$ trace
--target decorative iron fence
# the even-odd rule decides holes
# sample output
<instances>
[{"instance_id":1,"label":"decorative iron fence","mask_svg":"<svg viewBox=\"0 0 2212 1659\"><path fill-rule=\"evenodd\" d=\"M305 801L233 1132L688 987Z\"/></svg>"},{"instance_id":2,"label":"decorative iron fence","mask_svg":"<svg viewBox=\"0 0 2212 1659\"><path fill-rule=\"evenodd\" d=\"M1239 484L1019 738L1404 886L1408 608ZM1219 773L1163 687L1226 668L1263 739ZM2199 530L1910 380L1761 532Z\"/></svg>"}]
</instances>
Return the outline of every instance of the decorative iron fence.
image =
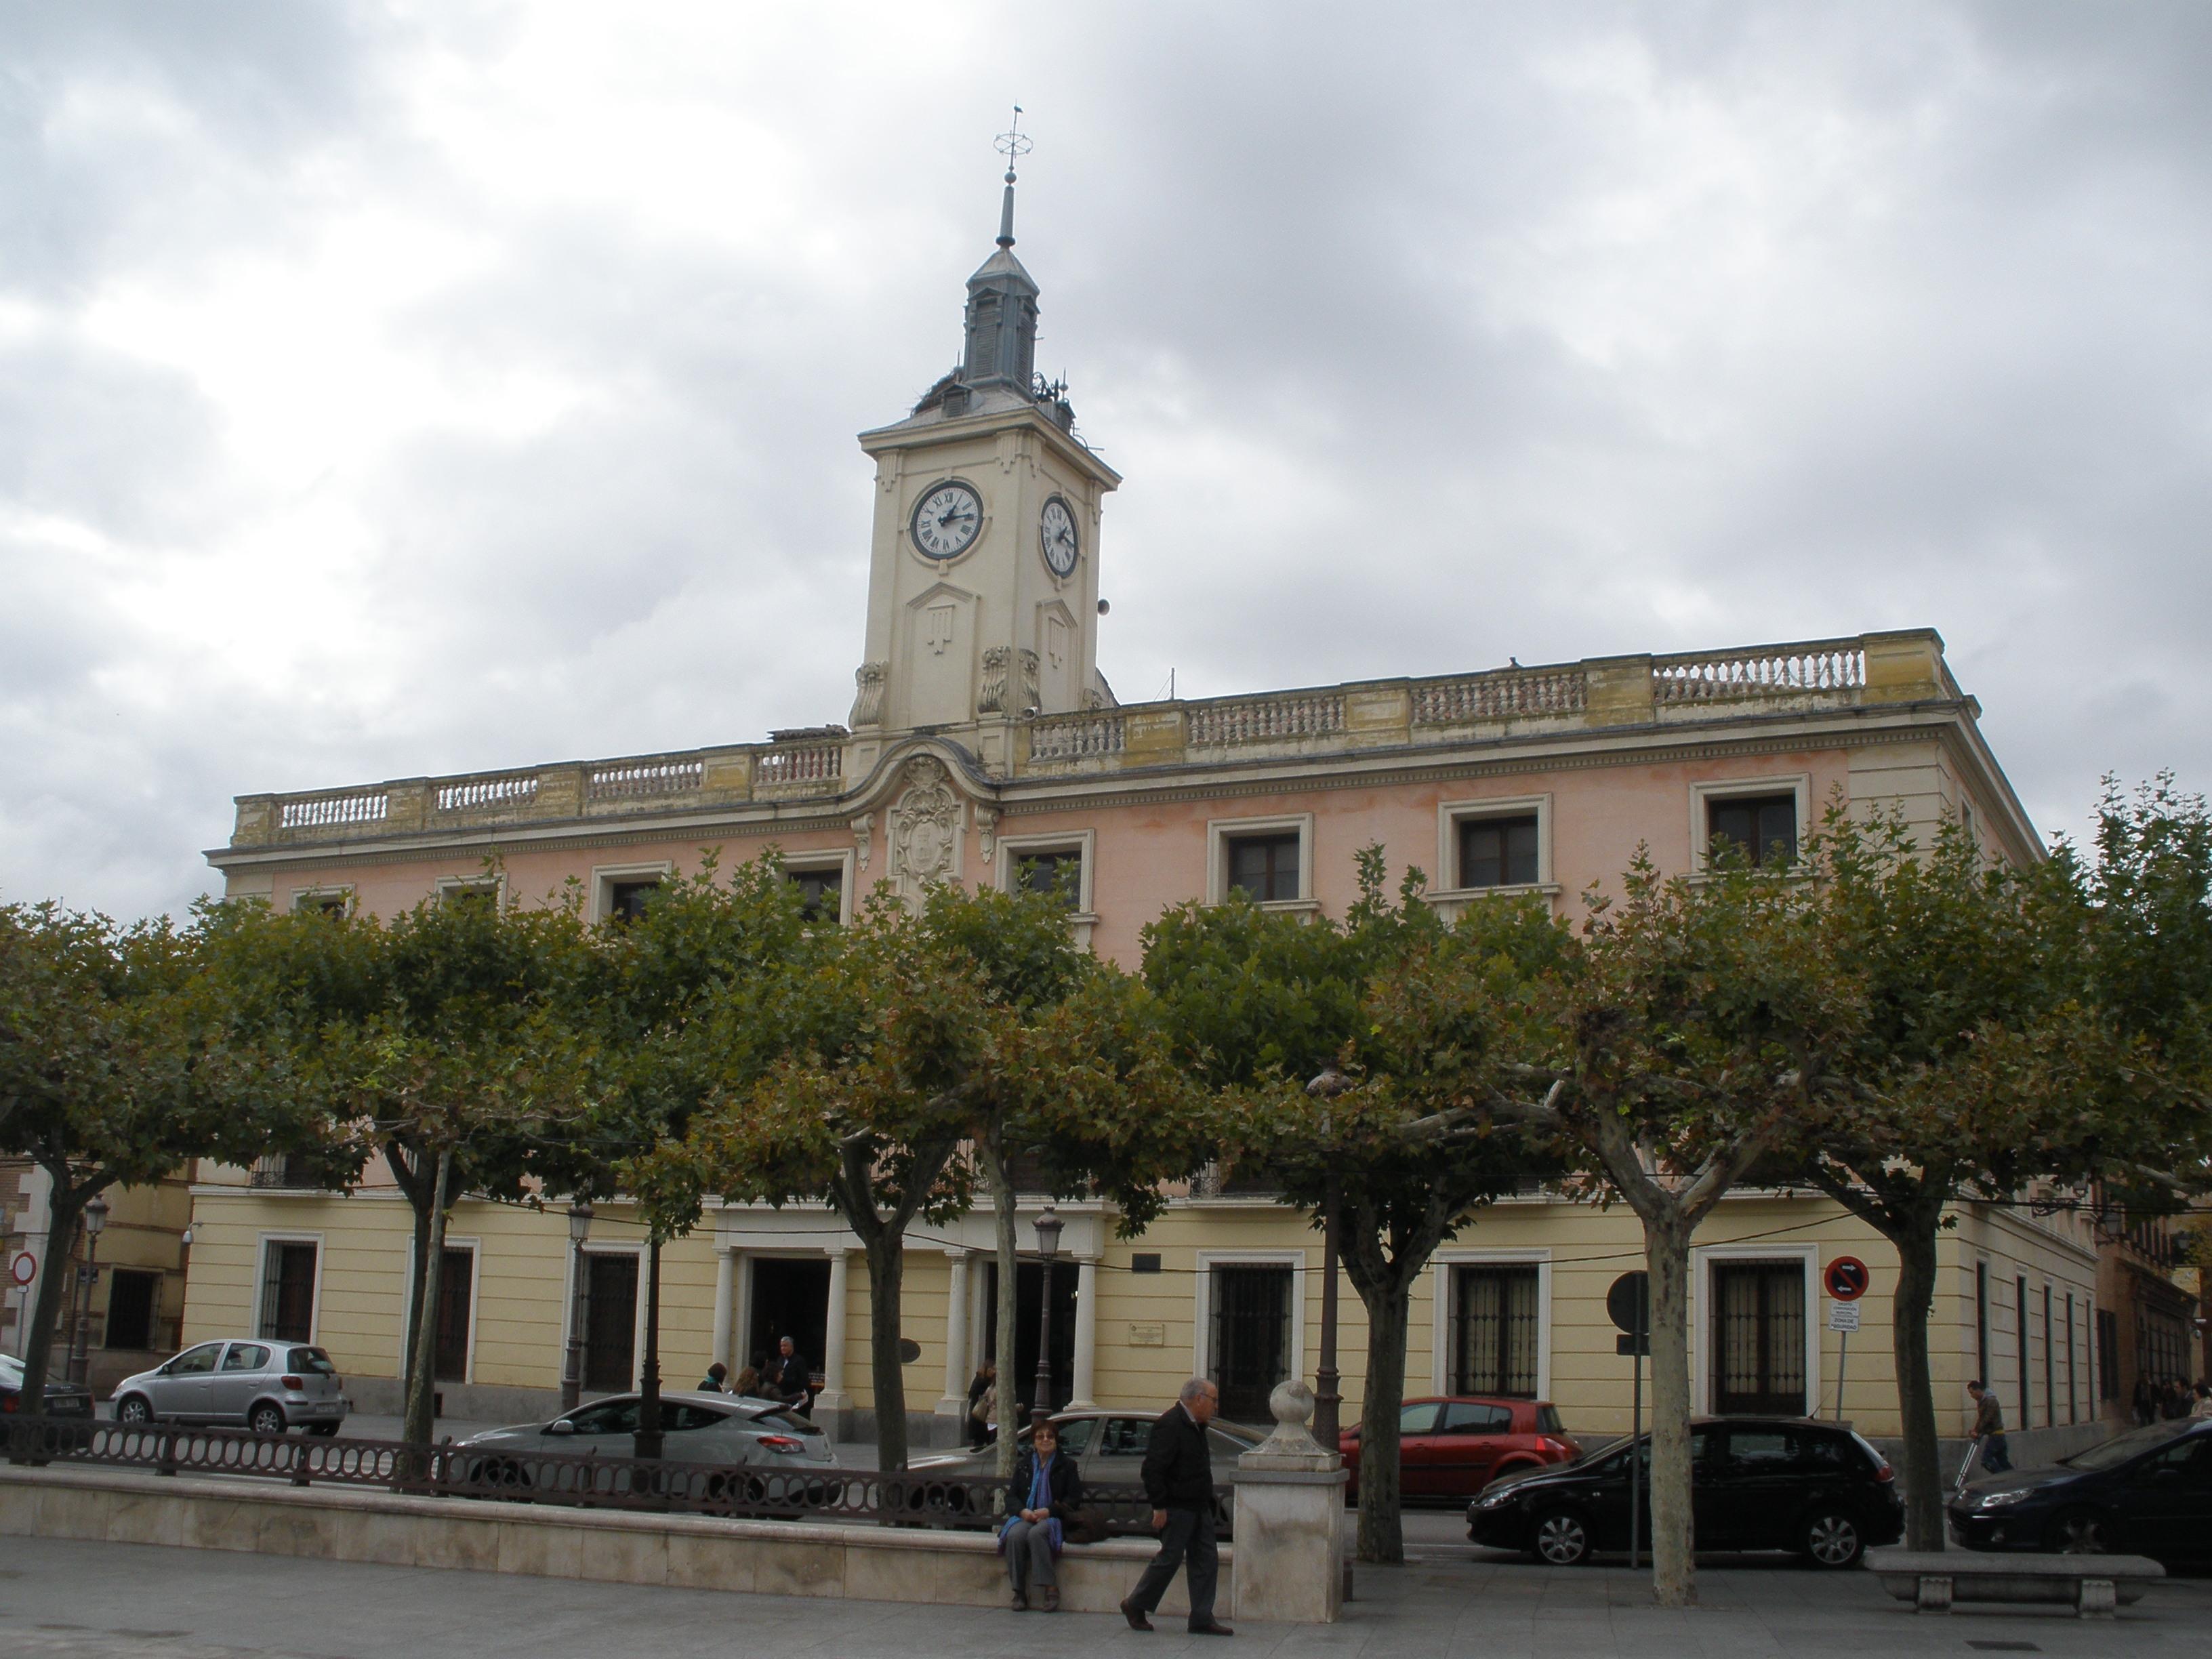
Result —
<instances>
[{"instance_id":1,"label":"decorative iron fence","mask_svg":"<svg viewBox=\"0 0 2212 1659\"><path fill-rule=\"evenodd\" d=\"M282 1480L299 1487L318 1485L372 1488L404 1494L793 1521L811 1519L978 1529L994 1528L1002 1516L1006 1482L988 1477L787 1466L720 1466L443 1443L425 1449L391 1442L334 1437L255 1435L245 1431L36 1418L5 1419L3 1449L10 1462L139 1469L163 1475L198 1474ZM1097 1484L1085 1488L1085 1507L1098 1511L1110 1535L1147 1534L1151 1506L1140 1486ZM1228 1515L1230 1488L1216 1492L1217 1516Z\"/></svg>"}]
</instances>

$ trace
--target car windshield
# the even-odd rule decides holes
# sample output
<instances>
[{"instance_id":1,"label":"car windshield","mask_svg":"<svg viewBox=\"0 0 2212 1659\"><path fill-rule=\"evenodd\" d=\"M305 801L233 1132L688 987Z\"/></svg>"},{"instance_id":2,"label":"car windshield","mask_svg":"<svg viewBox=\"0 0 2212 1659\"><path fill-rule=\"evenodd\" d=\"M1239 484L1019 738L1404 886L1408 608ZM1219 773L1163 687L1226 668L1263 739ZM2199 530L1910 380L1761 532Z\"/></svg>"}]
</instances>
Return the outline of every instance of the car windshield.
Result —
<instances>
[{"instance_id":1,"label":"car windshield","mask_svg":"<svg viewBox=\"0 0 2212 1659\"><path fill-rule=\"evenodd\" d=\"M2154 1424L2123 1434L2062 1461L2062 1467L2087 1472L2112 1469L2165 1443L2194 1426L2190 1419L2178 1419Z\"/></svg>"},{"instance_id":2,"label":"car windshield","mask_svg":"<svg viewBox=\"0 0 2212 1659\"><path fill-rule=\"evenodd\" d=\"M1609 1456L1626 1444L1629 1437L1626 1435L1617 1435L1603 1440L1586 1449L1577 1466L1595 1463Z\"/></svg>"},{"instance_id":3,"label":"car windshield","mask_svg":"<svg viewBox=\"0 0 2212 1659\"><path fill-rule=\"evenodd\" d=\"M335 1367L320 1349L309 1347L295 1347L289 1351L288 1364L291 1370L321 1376L337 1376Z\"/></svg>"}]
</instances>

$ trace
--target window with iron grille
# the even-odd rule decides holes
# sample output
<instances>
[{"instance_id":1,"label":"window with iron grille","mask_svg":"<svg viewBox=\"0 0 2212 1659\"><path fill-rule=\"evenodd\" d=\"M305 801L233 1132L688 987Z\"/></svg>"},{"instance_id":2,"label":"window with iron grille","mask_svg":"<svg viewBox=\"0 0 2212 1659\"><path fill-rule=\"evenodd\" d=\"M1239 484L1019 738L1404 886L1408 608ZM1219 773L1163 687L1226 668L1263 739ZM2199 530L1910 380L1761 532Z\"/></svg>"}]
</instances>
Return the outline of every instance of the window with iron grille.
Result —
<instances>
[{"instance_id":1,"label":"window with iron grille","mask_svg":"<svg viewBox=\"0 0 2212 1659\"><path fill-rule=\"evenodd\" d=\"M1806 1411L1806 1297L1802 1262L1718 1262L1712 1267L1714 1411L1720 1413L1802 1416Z\"/></svg>"},{"instance_id":2,"label":"window with iron grille","mask_svg":"<svg viewBox=\"0 0 2212 1659\"><path fill-rule=\"evenodd\" d=\"M2080 1398L2077 1383L2075 1319L2075 1296L2069 1291L2065 1297L2066 1337L2065 1340L2069 1423L2078 1423L2080 1415Z\"/></svg>"},{"instance_id":3,"label":"window with iron grille","mask_svg":"<svg viewBox=\"0 0 2212 1659\"><path fill-rule=\"evenodd\" d=\"M1534 1264L1455 1267L1451 1273L1450 1389L1456 1395L1488 1395L1533 1399L1537 1395L1540 1326L1539 1268Z\"/></svg>"},{"instance_id":4,"label":"window with iron grille","mask_svg":"<svg viewBox=\"0 0 2212 1659\"><path fill-rule=\"evenodd\" d=\"M2045 1416L2046 1427L2056 1425L2055 1364L2055 1351L2052 1338L2053 1296L2051 1287L2046 1283L2042 1288L2042 1306L2044 1343Z\"/></svg>"},{"instance_id":5,"label":"window with iron grille","mask_svg":"<svg viewBox=\"0 0 2212 1659\"><path fill-rule=\"evenodd\" d=\"M1073 905L1079 899L1082 854L1077 848L1024 851L1014 857L1015 884L1019 890L1042 895L1060 895Z\"/></svg>"},{"instance_id":6,"label":"window with iron grille","mask_svg":"<svg viewBox=\"0 0 2212 1659\"><path fill-rule=\"evenodd\" d=\"M1290 1376L1293 1271L1288 1265L1215 1265L1210 1270L1211 1332L1209 1376L1220 1390L1219 1413L1231 1421L1250 1424L1273 1421L1267 1399L1274 1387Z\"/></svg>"},{"instance_id":7,"label":"window with iron grille","mask_svg":"<svg viewBox=\"0 0 2212 1659\"><path fill-rule=\"evenodd\" d=\"M1295 831L1230 837L1226 841L1227 890L1243 892L1256 902L1294 901L1300 898L1300 835Z\"/></svg>"},{"instance_id":8,"label":"window with iron grille","mask_svg":"<svg viewBox=\"0 0 2212 1659\"><path fill-rule=\"evenodd\" d=\"M2016 1316L2016 1373L2019 1393L2019 1426L2023 1430L2032 1426L2031 1375L2029 1352L2029 1308L2027 1282L2024 1275L2015 1278Z\"/></svg>"},{"instance_id":9,"label":"window with iron grille","mask_svg":"<svg viewBox=\"0 0 2212 1659\"><path fill-rule=\"evenodd\" d=\"M632 923L643 916L661 882L658 877L634 879L610 880L607 889L606 914L609 920L623 924Z\"/></svg>"},{"instance_id":10,"label":"window with iron grille","mask_svg":"<svg viewBox=\"0 0 2212 1659\"><path fill-rule=\"evenodd\" d=\"M1716 844L1726 840L1742 850L1755 867L1780 867L1794 862L1796 845L1796 800L1794 793L1767 796L1712 799L1708 804L1710 840Z\"/></svg>"},{"instance_id":11,"label":"window with iron grille","mask_svg":"<svg viewBox=\"0 0 2212 1659\"><path fill-rule=\"evenodd\" d=\"M1990 1334L1989 1271L1987 1261L1977 1262L1975 1281L1977 1359L1975 1378L1987 1384L1991 1382L1990 1362Z\"/></svg>"},{"instance_id":12,"label":"window with iron grille","mask_svg":"<svg viewBox=\"0 0 2212 1659\"><path fill-rule=\"evenodd\" d=\"M826 919L835 923L842 918L842 868L787 870L785 877L799 888L803 914L810 920Z\"/></svg>"},{"instance_id":13,"label":"window with iron grille","mask_svg":"<svg viewBox=\"0 0 2212 1659\"><path fill-rule=\"evenodd\" d=\"M258 1335L277 1341L312 1342L318 1246L312 1242L271 1241L265 1245L262 1304Z\"/></svg>"},{"instance_id":14,"label":"window with iron grille","mask_svg":"<svg viewBox=\"0 0 2212 1659\"><path fill-rule=\"evenodd\" d=\"M2095 1312L2096 1337L2094 1363L2099 1399L2106 1401L2117 1401L2120 1397L2118 1322L2116 1310L2098 1309Z\"/></svg>"},{"instance_id":15,"label":"window with iron grille","mask_svg":"<svg viewBox=\"0 0 2212 1659\"><path fill-rule=\"evenodd\" d=\"M467 1381L474 1279L474 1252L471 1248L448 1248L443 1252L434 1358L435 1380L459 1382Z\"/></svg>"},{"instance_id":16,"label":"window with iron grille","mask_svg":"<svg viewBox=\"0 0 2212 1659\"><path fill-rule=\"evenodd\" d=\"M1539 878L1538 817L1534 814L1514 817L1459 820L1459 885L1464 889L1534 884Z\"/></svg>"}]
</instances>

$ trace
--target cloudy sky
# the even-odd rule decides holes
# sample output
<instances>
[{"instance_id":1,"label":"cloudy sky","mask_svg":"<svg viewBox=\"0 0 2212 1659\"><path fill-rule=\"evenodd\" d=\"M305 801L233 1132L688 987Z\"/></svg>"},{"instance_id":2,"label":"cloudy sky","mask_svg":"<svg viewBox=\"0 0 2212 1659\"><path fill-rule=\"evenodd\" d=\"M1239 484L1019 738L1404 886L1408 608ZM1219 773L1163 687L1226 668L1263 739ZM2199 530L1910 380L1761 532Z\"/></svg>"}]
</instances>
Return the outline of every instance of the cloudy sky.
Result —
<instances>
[{"instance_id":1,"label":"cloudy sky","mask_svg":"<svg viewBox=\"0 0 2212 1659\"><path fill-rule=\"evenodd\" d=\"M1126 477L1103 531L1103 666L1124 700L1234 690L1934 624L2038 825L2078 831L2103 772L2211 786L2212 8L2199 3L1510 4L857 4L0 1L0 898L55 896L130 915L189 903L238 794L738 740L846 715L860 641L871 471L852 434L897 417L957 354L961 286L995 230L998 132L1018 100L1038 146L1023 171L1019 251L1044 289L1040 365L1069 378L1082 431Z\"/></svg>"}]
</instances>

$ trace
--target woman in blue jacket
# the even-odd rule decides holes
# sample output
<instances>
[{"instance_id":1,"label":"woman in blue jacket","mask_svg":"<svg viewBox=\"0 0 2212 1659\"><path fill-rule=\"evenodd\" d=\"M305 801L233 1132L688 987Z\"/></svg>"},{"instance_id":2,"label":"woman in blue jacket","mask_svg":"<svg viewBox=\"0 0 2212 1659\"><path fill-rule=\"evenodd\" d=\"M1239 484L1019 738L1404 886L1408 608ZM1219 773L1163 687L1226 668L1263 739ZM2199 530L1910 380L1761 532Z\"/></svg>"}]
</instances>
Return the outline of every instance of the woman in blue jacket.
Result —
<instances>
[{"instance_id":1,"label":"woman in blue jacket","mask_svg":"<svg viewBox=\"0 0 2212 1659\"><path fill-rule=\"evenodd\" d=\"M1030 1587L1042 1589L1043 1610L1054 1612L1059 1607L1055 1564L1063 1547L1066 1524L1073 1520L1083 1498L1080 1478L1073 1459L1059 1453L1057 1427L1049 1422L1039 1424L1033 1431L1031 1447L1023 1452L1006 1493L1007 1518L999 1540L1006 1559L1012 1587L1012 1608L1016 1611L1029 1610Z\"/></svg>"}]
</instances>

